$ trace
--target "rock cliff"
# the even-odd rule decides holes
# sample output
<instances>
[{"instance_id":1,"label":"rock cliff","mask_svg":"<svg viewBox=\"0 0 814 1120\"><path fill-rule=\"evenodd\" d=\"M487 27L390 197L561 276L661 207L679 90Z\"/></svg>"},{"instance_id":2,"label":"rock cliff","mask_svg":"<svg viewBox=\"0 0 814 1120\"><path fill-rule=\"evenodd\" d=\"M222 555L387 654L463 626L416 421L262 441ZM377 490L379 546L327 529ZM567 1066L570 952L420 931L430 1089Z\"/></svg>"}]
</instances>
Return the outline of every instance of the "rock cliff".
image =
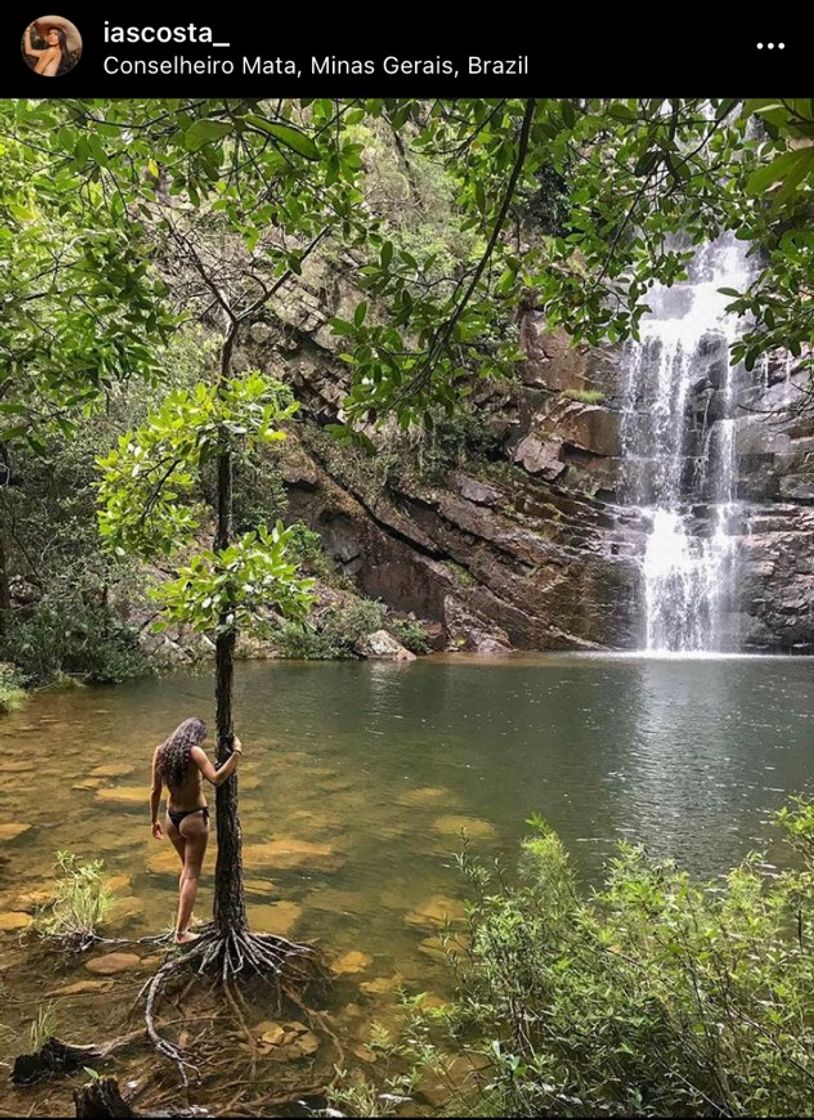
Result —
<instances>
[{"instance_id":1,"label":"rock cliff","mask_svg":"<svg viewBox=\"0 0 814 1120\"><path fill-rule=\"evenodd\" d=\"M490 439L485 452L465 454L439 476L393 466L378 473L395 433L377 433L379 452L367 465L321 430L340 418L348 371L337 357L328 319L337 314L347 317L358 297L324 271L307 278L289 303L280 301L252 329L246 361L273 370L293 385L304 409L285 454L283 470L291 514L322 534L327 550L365 593L434 623L435 645L489 652L505 649L636 649L643 640L640 569L646 526L636 509L625 505L620 425L620 358L613 351L571 346L564 334L548 332L536 311L525 312L519 328L526 359L515 382L482 387L473 406ZM738 555L726 627L733 648L806 651L814 646L814 429L811 415L788 412L789 385L779 366L744 386L744 407L736 424L738 463ZM708 375L691 402L707 426L716 424L714 353Z\"/></svg>"}]
</instances>

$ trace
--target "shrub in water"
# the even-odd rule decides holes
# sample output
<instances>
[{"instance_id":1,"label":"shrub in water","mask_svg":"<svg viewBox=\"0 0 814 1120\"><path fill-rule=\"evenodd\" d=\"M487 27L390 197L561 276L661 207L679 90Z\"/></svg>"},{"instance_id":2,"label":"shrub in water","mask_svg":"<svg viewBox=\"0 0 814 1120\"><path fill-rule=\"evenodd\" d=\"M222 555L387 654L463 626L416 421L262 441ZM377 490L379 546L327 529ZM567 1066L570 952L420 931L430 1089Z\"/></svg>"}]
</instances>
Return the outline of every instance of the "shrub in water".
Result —
<instances>
[{"instance_id":1,"label":"shrub in water","mask_svg":"<svg viewBox=\"0 0 814 1120\"><path fill-rule=\"evenodd\" d=\"M456 973L457 992L445 1016L450 1033L441 1047L448 1056L477 1055L478 1078L451 1079L449 1109L456 1115L554 1116L758 1116L809 1115L814 1087L814 955L812 949L814 902L814 803L800 799L777 817L797 855L798 867L778 874L754 854L719 882L696 882L670 862L652 860L641 847L621 844L600 889L588 894L579 888L560 840L539 819L524 847L518 884L507 886L499 868L476 863L466 853L460 861L474 897L469 919L471 947L462 954L459 941L450 960ZM401 1047L407 1063L410 1040L421 1036L410 1021Z\"/></svg>"},{"instance_id":2,"label":"shrub in water","mask_svg":"<svg viewBox=\"0 0 814 1120\"><path fill-rule=\"evenodd\" d=\"M58 875L53 902L41 909L36 918L36 927L43 936L65 939L78 947L85 947L93 941L100 925L108 914L113 903L113 897L102 859L82 864L74 853L62 851L57 854Z\"/></svg>"},{"instance_id":3,"label":"shrub in water","mask_svg":"<svg viewBox=\"0 0 814 1120\"><path fill-rule=\"evenodd\" d=\"M30 1053L37 1053L50 1037L54 1035L56 1031L57 1016L54 1002L38 1005L36 1014L31 1023L29 1037Z\"/></svg>"}]
</instances>

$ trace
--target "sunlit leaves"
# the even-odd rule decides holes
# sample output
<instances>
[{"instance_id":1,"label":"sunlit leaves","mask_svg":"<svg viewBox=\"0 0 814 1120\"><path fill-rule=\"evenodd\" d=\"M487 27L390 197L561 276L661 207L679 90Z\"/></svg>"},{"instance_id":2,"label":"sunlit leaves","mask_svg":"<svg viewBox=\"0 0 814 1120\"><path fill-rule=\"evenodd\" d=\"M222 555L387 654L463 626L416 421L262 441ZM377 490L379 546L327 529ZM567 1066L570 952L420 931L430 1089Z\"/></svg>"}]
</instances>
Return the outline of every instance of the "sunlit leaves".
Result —
<instances>
[{"instance_id":1,"label":"sunlit leaves","mask_svg":"<svg viewBox=\"0 0 814 1120\"><path fill-rule=\"evenodd\" d=\"M297 565L288 558L287 548L294 529L278 523L272 528L261 527L247 533L219 553L210 550L197 554L192 561L179 569L176 579L160 584L151 595L160 606L164 623L186 624L200 632L218 634L238 629L259 632L273 628L274 622L270 612L276 610L291 618L303 618L313 600L314 579L298 576Z\"/></svg>"},{"instance_id":2,"label":"sunlit leaves","mask_svg":"<svg viewBox=\"0 0 814 1120\"><path fill-rule=\"evenodd\" d=\"M101 474L98 486L100 531L111 548L146 558L158 555L169 555L195 538L205 514L205 507L194 499L201 465L227 447L246 453L261 443L271 443L284 438L279 426L291 418L297 407L285 385L254 371L221 385L200 382L191 388L173 390L137 431L120 436L118 447L97 461Z\"/></svg>"},{"instance_id":3,"label":"sunlit leaves","mask_svg":"<svg viewBox=\"0 0 814 1120\"><path fill-rule=\"evenodd\" d=\"M145 229L124 207L119 196L107 194L96 179L76 174L71 154L61 159L58 146L51 154L38 143L18 142L14 137L20 113L17 103L1 102L0 125L4 137L0 159L0 346L3 355L2 400L8 407L0 417L0 436L6 444L25 440L35 450L53 429L66 434L84 410L95 406L114 382L136 376L155 378L159 369L158 353L175 323L150 264L151 245ZM54 114L31 109L38 124ZM88 145L86 158L95 159Z\"/></svg>"},{"instance_id":4,"label":"sunlit leaves","mask_svg":"<svg viewBox=\"0 0 814 1120\"><path fill-rule=\"evenodd\" d=\"M793 1115L807 1111L811 1093L809 1058L814 1042L810 1010L814 996L814 963L810 949L814 875L814 805L801 797L778 816L796 852L789 870L778 871L753 853L724 877L699 882L669 861L656 861L640 846L620 842L600 886L582 893L561 840L538 818L528 822L535 832L524 844L520 871L506 886L502 869L473 859L466 850L458 861L469 883L468 951L457 963L458 986L446 1013L453 1040L484 1039L486 1112L518 1116L579 1115ZM409 1040L418 1035L411 1023Z\"/></svg>"}]
</instances>

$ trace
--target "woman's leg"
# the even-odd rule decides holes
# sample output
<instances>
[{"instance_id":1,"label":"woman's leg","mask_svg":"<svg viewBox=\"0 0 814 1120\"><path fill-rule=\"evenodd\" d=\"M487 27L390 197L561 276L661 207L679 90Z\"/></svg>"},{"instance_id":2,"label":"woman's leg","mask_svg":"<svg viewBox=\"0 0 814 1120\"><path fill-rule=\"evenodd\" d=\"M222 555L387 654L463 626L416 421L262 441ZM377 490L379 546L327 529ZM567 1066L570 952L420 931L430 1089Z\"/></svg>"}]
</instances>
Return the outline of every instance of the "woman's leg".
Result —
<instances>
[{"instance_id":1,"label":"woman's leg","mask_svg":"<svg viewBox=\"0 0 814 1120\"><path fill-rule=\"evenodd\" d=\"M177 827L172 821L167 813L165 821L165 830L168 837L179 855L181 863L181 870L179 874L179 894L183 884L186 847L186 840Z\"/></svg>"},{"instance_id":2,"label":"woman's leg","mask_svg":"<svg viewBox=\"0 0 814 1120\"><path fill-rule=\"evenodd\" d=\"M185 853L186 843L185 839L167 813L165 820L165 832L178 853L182 867L182 874L185 860Z\"/></svg>"},{"instance_id":3,"label":"woman's leg","mask_svg":"<svg viewBox=\"0 0 814 1120\"><path fill-rule=\"evenodd\" d=\"M180 832L185 844L184 865L180 881L179 906L176 927L175 940L181 942L193 939L188 930L198 891L198 884L209 835L209 824L202 813L193 813L181 822Z\"/></svg>"}]
</instances>

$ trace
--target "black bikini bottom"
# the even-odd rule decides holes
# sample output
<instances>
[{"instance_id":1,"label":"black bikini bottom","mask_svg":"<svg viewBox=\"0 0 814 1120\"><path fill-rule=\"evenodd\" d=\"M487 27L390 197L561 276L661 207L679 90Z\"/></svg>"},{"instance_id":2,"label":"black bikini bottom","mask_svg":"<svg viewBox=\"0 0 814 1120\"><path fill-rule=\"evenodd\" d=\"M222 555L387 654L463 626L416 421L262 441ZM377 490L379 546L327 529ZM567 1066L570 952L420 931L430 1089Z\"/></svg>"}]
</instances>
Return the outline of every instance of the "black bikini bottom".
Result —
<instances>
[{"instance_id":1,"label":"black bikini bottom","mask_svg":"<svg viewBox=\"0 0 814 1120\"><path fill-rule=\"evenodd\" d=\"M209 822L209 812L207 807L198 807L192 810L180 811L167 809L168 816L177 829L180 825L184 818L193 813L201 812L205 823Z\"/></svg>"}]
</instances>

